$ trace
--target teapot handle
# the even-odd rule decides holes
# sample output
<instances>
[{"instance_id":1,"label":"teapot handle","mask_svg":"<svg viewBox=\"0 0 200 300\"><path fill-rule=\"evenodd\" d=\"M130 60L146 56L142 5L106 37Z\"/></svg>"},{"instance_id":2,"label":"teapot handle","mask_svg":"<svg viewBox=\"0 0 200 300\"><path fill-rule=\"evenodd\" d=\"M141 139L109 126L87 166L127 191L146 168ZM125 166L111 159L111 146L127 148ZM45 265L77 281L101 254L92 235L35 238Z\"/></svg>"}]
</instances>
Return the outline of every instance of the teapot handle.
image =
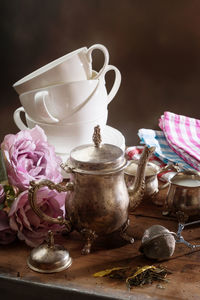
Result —
<instances>
[{"instance_id":1,"label":"teapot handle","mask_svg":"<svg viewBox=\"0 0 200 300\"><path fill-rule=\"evenodd\" d=\"M69 182L64 186L60 184L56 184L53 182L49 180L43 180L39 182L32 181L30 182L30 186L28 196L29 201L32 208L36 215L45 221L56 224L65 225L68 227L72 227L70 226L70 222L67 220L66 220L60 216L56 218L51 217L45 214L39 207L37 203L37 191L41 188L46 186L47 187L51 190L55 190L54 189L59 192L73 191L74 190L74 186L73 182Z\"/></svg>"}]
</instances>

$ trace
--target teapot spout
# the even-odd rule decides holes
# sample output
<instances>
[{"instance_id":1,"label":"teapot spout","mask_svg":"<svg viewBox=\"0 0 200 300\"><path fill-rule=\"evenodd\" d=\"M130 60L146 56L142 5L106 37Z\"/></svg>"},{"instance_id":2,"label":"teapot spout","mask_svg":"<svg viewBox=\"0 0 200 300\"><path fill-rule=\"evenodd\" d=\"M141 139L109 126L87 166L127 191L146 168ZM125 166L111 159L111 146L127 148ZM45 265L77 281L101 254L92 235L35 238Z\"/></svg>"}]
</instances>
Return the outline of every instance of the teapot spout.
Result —
<instances>
[{"instance_id":1,"label":"teapot spout","mask_svg":"<svg viewBox=\"0 0 200 300\"><path fill-rule=\"evenodd\" d=\"M138 166L135 179L134 184L129 187L128 190L130 201L130 209L131 211L135 209L141 202L144 195L145 185L145 169L150 155L155 151L155 147L151 147L149 148L146 146L145 146L140 158L138 165Z\"/></svg>"}]
</instances>

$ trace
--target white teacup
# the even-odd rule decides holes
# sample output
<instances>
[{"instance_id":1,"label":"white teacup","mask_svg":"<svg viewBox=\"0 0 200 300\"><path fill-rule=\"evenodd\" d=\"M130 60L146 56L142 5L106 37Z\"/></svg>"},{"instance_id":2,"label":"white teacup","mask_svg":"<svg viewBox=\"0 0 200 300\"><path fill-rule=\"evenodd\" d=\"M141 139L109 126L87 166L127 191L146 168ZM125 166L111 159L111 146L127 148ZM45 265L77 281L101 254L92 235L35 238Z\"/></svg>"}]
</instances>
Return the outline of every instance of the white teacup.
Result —
<instances>
[{"instance_id":1,"label":"white teacup","mask_svg":"<svg viewBox=\"0 0 200 300\"><path fill-rule=\"evenodd\" d=\"M51 86L41 90L36 90L29 92L21 94L19 98L21 103L24 108L26 113L34 120L38 122L53 123L57 123L66 116L66 118L71 114L79 109L80 105L87 99L89 98L96 89L99 82L98 80L82 80L84 81L73 82L66 84L57 85Z\"/></svg>"},{"instance_id":2,"label":"white teacup","mask_svg":"<svg viewBox=\"0 0 200 300\"><path fill-rule=\"evenodd\" d=\"M90 79L92 76L92 54L93 50L98 49L102 51L104 55L104 63L102 68L97 74L96 79L100 76L108 64L109 60L109 54L107 49L105 46L98 44L92 46L88 49L85 47L81 48L59 58L42 67L31 73L15 83L13 86L17 93L20 94L36 89L42 88L46 86L54 85L60 83L65 83L70 82Z\"/></svg>"},{"instance_id":3,"label":"white teacup","mask_svg":"<svg viewBox=\"0 0 200 300\"><path fill-rule=\"evenodd\" d=\"M120 87L121 77L119 70L115 66L108 65L99 79L86 80L57 85L51 86L41 89L28 92L20 95L20 101L29 117L37 122L54 123L58 122L64 124L64 123L85 122L98 117L101 112L105 111L110 102L114 97ZM115 71L115 76L114 83L108 95L105 83L105 74L109 71ZM92 73L96 76L95 72Z\"/></svg>"},{"instance_id":4,"label":"white teacup","mask_svg":"<svg viewBox=\"0 0 200 300\"><path fill-rule=\"evenodd\" d=\"M64 124L64 125L40 123L33 120L26 114L25 115L27 126L25 124L22 120L20 116L21 112L25 112L23 107L19 107L14 113L13 117L16 125L21 130L25 130L29 128L31 129L37 125L41 127L44 131L47 137L49 143L54 146L56 153L65 154L70 152L73 148L82 144L92 143L92 137L95 125L100 125L102 133L104 129L107 121L108 114L107 110L97 117L99 118L86 122L72 123Z\"/></svg>"}]
</instances>

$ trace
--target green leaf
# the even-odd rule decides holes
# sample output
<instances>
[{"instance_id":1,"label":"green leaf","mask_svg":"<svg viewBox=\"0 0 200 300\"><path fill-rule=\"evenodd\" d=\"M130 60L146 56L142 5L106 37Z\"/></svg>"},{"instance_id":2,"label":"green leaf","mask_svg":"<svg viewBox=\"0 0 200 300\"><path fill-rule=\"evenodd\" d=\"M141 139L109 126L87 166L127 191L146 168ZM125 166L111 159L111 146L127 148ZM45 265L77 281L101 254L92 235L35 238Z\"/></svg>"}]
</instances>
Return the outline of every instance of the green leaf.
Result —
<instances>
[{"instance_id":1,"label":"green leaf","mask_svg":"<svg viewBox=\"0 0 200 300\"><path fill-rule=\"evenodd\" d=\"M10 185L4 185L4 191L6 196L6 200L5 200L8 207L10 208L12 205L16 197L15 192L12 186Z\"/></svg>"}]
</instances>

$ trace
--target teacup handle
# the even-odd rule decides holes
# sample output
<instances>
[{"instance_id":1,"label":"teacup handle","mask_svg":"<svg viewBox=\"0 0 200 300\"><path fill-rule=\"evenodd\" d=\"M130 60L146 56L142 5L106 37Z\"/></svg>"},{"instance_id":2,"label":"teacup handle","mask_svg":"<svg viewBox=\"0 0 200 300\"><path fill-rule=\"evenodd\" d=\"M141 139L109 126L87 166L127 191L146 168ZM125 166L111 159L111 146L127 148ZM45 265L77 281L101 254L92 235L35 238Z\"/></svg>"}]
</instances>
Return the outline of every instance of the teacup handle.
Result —
<instances>
[{"instance_id":1,"label":"teacup handle","mask_svg":"<svg viewBox=\"0 0 200 300\"><path fill-rule=\"evenodd\" d=\"M34 97L35 103L34 101L36 111L38 111L40 115L42 121L49 123L55 123L59 122L59 120L53 116L51 114L48 110L47 106L46 105L45 98L47 98L48 100L49 94L47 90L43 90L35 93Z\"/></svg>"},{"instance_id":2,"label":"teacup handle","mask_svg":"<svg viewBox=\"0 0 200 300\"><path fill-rule=\"evenodd\" d=\"M70 226L70 221L65 219L61 217L55 218L49 216L42 211L39 207L37 203L37 192L40 188L44 187L48 187L51 190L55 190L59 192L63 192L72 191L74 190L74 186L73 182L69 182L65 185L57 184L49 180L43 180L39 182L32 181L30 182L30 186L28 196L29 201L32 208L36 215L43 220L51 223Z\"/></svg>"},{"instance_id":3,"label":"teacup handle","mask_svg":"<svg viewBox=\"0 0 200 300\"><path fill-rule=\"evenodd\" d=\"M180 170L179 166L177 166L173 164L169 164L169 165L164 166L166 167L161 168L160 172L158 174L162 173L163 171L170 170L177 172L181 171ZM158 189L159 191L164 189L169 186L170 182L169 181L164 184L159 186Z\"/></svg>"},{"instance_id":4,"label":"teacup handle","mask_svg":"<svg viewBox=\"0 0 200 300\"><path fill-rule=\"evenodd\" d=\"M112 101L116 94L119 89L121 82L121 75L120 71L116 67L112 65L108 65L105 69L104 73L101 75L105 77L106 73L112 70L115 72L115 77L113 85L108 95L107 101L107 105L108 104Z\"/></svg>"},{"instance_id":5,"label":"teacup handle","mask_svg":"<svg viewBox=\"0 0 200 300\"><path fill-rule=\"evenodd\" d=\"M20 117L21 112L25 113L25 111L23 107L18 107L20 108L16 109L13 115L13 118L16 125L20 130L24 130L28 129L28 128L21 119L21 115Z\"/></svg>"},{"instance_id":6,"label":"teacup handle","mask_svg":"<svg viewBox=\"0 0 200 300\"><path fill-rule=\"evenodd\" d=\"M99 88L101 83L101 80L103 80L103 84L106 84L105 76L108 71L112 71L112 69L115 73L115 77L113 85L108 95L107 96L107 104L109 104L112 100L116 94L120 86L121 82L121 74L120 72L115 66L111 65L107 65L103 73L101 78L98 83L96 89L95 87L95 91L92 94L88 99L75 108L71 114L72 115L79 110L87 103L93 99L92 95L93 96L97 93L99 92Z\"/></svg>"},{"instance_id":7,"label":"teacup handle","mask_svg":"<svg viewBox=\"0 0 200 300\"><path fill-rule=\"evenodd\" d=\"M89 62L91 66L90 65L90 70L91 74L90 75L90 79L92 76L92 54L93 50L97 49L102 51L104 55L104 63L102 68L101 69L93 79L98 79L103 73L109 62L109 53L106 47L100 44L96 44L92 46L88 49L88 50L86 55Z\"/></svg>"}]
</instances>

